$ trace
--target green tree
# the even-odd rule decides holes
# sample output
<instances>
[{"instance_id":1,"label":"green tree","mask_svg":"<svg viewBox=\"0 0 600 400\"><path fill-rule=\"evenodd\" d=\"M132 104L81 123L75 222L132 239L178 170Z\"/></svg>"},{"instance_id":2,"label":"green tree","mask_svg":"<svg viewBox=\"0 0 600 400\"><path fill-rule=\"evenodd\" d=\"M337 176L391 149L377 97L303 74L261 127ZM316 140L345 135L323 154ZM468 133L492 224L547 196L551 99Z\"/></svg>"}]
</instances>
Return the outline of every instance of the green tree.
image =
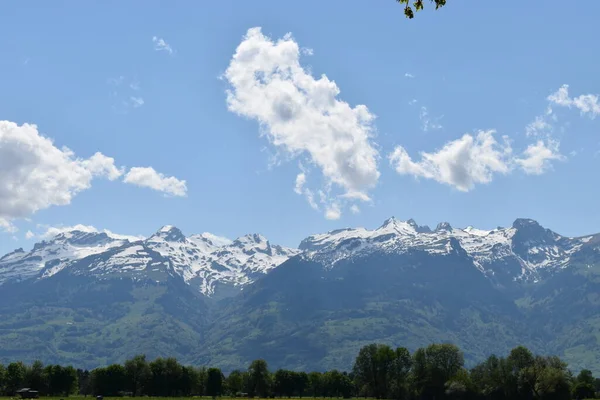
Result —
<instances>
[{"instance_id":1,"label":"green tree","mask_svg":"<svg viewBox=\"0 0 600 400\"><path fill-rule=\"evenodd\" d=\"M204 367L195 369L195 375L193 383L192 390L193 394L200 396L205 395L206 391L207 369Z\"/></svg>"},{"instance_id":2,"label":"green tree","mask_svg":"<svg viewBox=\"0 0 600 400\"><path fill-rule=\"evenodd\" d=\"M4 365L0 364L0 395L1 395L5 394L6 376L6 367L5 369Z\"/></svg>"},{"instance_id":3,"label":"green tree","mask_svg":"<svg viewBox=\"0 0 600 400\"><path fill-rule=\"evenodd\" d=\"M48 383L47 378L44 373L44 367L42 361L35 361L32 365L28 367L26 372L25 383L24 385L40 392L40 394L47 394L48 388Z\"/></svg>"},{"instance_id":4,"label":"green tree","mask_svg":"<svg viewBox=\"0 0 600 400\"><path fill-rule=\"evenodd\" d=\"M412 0L412 6L410 4L411 0L397 0L397 2L401 4L405 4L404 12L406 17L410 19L414 18L414 12L419 11L424 9L424 0ZM436 10L446 5L446 0L429 0L433 3L435 3L435 8ZM414 11L412 7L414 5Z\"/></svg>"},{"instance_id":5,"label":"green tree","mask_svg":"<svg viewBox=\"0 0 600 400\"><path fill-rule=\"evenodd\" d=\"M590 370L585 369L580 372L576 378L574 383L572 392L573 398L578 399L591 399L595 397L596 388L595 385L596 381L593 376Z\"/></svg>"},{"instance_id":6,"label":"green tree","mask_svg":"<svg viewBox=\"0 0 600 400\"><path fill-rule=\"evenodd\" d=\"M44 372L48 383L48 394L52 396L59 395L69 396L71 394L76 393L78 389L77 372L72 366L63 367L59 365L49 365L44 368Z\"/></svg>"},{"instance_id":7,"label":"green tree","mask_svg":"<svg viewBox=\"0 0 600 400\"><path fill-rule=\"evenodd\" d=\"M77 370L79 390L78 391L80 395L82 395L86 396L92 393L91 376L90 372L87 370L83 370L79 369Z\"/></svg>"},{"instance_id":8,"label":"green tree","mask_svg":"<svg viewBox=\"0 0 600 400\"><path fill-rule=\"evenodd\" d=\"M375 344L371 344L361 348L356 358L353 368L354 379L360 394L378 398L384 398L390 393L388 380L389 380L391 368L396 356L393 350L388 345Z\"/></svg>"},{"instance_id":9,"label":"green tree","mask_svg":"<svg viewBox=\"0 0 600 400\"><path fill-rule=\"evenodd\" d=\"M339 397L348 398L352 396L354 387L352 382L348 375L337 370L332 370L324 373L323 376L323 396L328 397Z\"/></svg>"},{"instance_id":10,"label":"green tree","mask_svg":"<svg viewBox=\"0 0 600 400\"><path fill-rule=\"evenodd\" d=\"M273 379L273 394L277 397L290 397L294 394L294 389L293 384L294 384L292 372L287 370L280 369L275 372Z\"/></svg>"},{"instance_id":11,"label":"green tree","mask_svg":"<svg viewBox=\"0 0 600 400\"><path fill-rule=\"evenodd\" d=\"M308 392L310 396L315 397L320 397L324 396L323 393L323 375L319 372L310 372L308 375Z\"/></svg>"},{"instance_id":12,"label":"green tree","mask_svg":"<svg viewBox=\"0 0 600 400\"><path fill-rule=\"evenodd\" d=\"M92 393L95 395L101 395L109 397L119 396L119 392L124 391L126 384L126 373L124 367L118 364L114 364L104 368L98 368L92 371L91 375L92 389Z\"/></svg>"},{"instance_id":13,"label":"green tree","mask_svg":"<svg viewBox=\"0 0 600 400\"><path fill-rule=\"evenodd\" d=\"M21 362L13 362L8 365L6 369L5 388L5 393L10 396L14 395L18 389L19 390L24 385L26 376L27 369L25 365Z\"/></svg>"},{"instance_id":14,"label":"green tree","mask_svg":"<svg viewBox=\"0 0 600 400\"><path fill-rule=\"evenodd\" d=\"M241 393L245 391L244 384L244 377L245 373L239 370L233 370L228 376L225 381L226 390L231 396L235 396L239 393Z\"/></svg>"},{"instance_id":15,"label":"green tree","mask_svg":"<svg viewBox=\"0 0 600 400\"><path fill-rule=\"evenodd\" d=\"M398 400L402 400L408 397L409 391L409 377L412 364L412 359L409 352L406 348L400 347L395 350L393 359L389 367L388 374L388 381L389 387L388 398L392 398Z\"/></svg>"},{"instance_id":16,"label":"green tree","mask_svg":"<svg viewBox=\"0 0 600 400\"><path fill-rule=\"evenodd\" d=\"M135 396L140 396L146 393L146 388L152 376L152 372L146 359L145 355L138 355L130 359L125 361L124 367L126 379L126 388Z\"/></svg>"},{"instance_id":17,"label":"green tree","mask_svg":"<svg viewBox=\"0 0 600 400\"><path fill-rule=\"evenodd\" d=\"M222 394L223 386L223 375L220 369L216 368L209 368L207 371L206 394L214 398Z\"/></svg>"},{"instance_id":18,"label":"green tree","mask_svg":"<svg viewBox=\"0 0 600 400\"><path fill-rule=\"evenodd\" d=\"M422 398L443 398L446 390L446 383L452 379L462 368L464 364L464 358L462 353L457 346L450 344L433 344L425 348L418 349L413 356L413 378L416 392Z\"/></svg>"},{"instance_id":19,"label":"green tree","mask_svg":"<svg viewBox=\"0 0 600 400\"><path fill-rule=\"evenodd\" d=\"M305 372L293 372L293 381L294 395L301 398L304 397L308 387L308 374Z\"/></svg>"},{"instance_id":20,"label":"green tree","mask_svg":"<svg viewBox=\"0 0 600 400\"><path fill-rule=\"evenodd\" d=\"M248 371L249 379L249 388L248 392L250 396L267 397L269 393L271 380L270 374L268 369L268 365L266 361L262 359L258 359L253 361L249 367Z\"/></svg>"}]
</instances>

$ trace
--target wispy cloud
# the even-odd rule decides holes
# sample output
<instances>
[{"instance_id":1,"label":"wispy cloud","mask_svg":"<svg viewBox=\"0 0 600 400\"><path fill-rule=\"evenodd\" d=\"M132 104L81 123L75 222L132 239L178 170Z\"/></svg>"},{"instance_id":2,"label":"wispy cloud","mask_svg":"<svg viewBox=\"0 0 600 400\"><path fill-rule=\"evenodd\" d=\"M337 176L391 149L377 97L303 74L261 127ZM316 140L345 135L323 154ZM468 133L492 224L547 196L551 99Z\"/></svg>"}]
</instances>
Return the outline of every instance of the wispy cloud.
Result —
<instances>
[{"instance_id":1,"label":"wispy cloud","mask_svg":"<svg viewBox=\"0 0 600 400\"><path fill-rule=\"evenodd\" d=\"M152 42L154 43L154 47L155 51L163 51L171 55L175 52L174 51L172 47L162 38L155 36L152 37Z\"/></svg>"},{"instance_id":2,"label":"wispy cloud","mask_svg":"<svg viewBox=\"0 0 600 400\"><path fill-rule=\"evenodd\" d=\"M411 74L413 73L406 72L404 75L404 77L411 79L415 78L415 75Z\"/></svg>"},{"instance_id":3,"label":"wispy cloud","mask_svg":"<svg viewBox=\"0 0 600 400\"><path fill-rule=\"evenodd\" d=\"M590 94L581 95L576 97L569 97L569 85L564 84L555 92L548 96L548 100L551 104L570 108L574 107L578 109L582 115L587 115L592 119L599 115L600 115L600 103L598 95Z\"/></svg>"},{"instance_id":4,"label":"wispy cloud","mask_svg":"<svg viewBox=\"0 0 600 400\"><path fill-rule=\"evenodd\" d=\"M120 77L107 79L108 84L111 86L111 90L110 94L114 101L112 107L115 112L123 114L127 114L130 109L134 109L142 107L145 103L144 98L140 95L141 89L140 83L136 78L127 84L125 83L127 79L123 76L118 76Z\"/></svg>"},{"instance_id":5,"label":"wispy cloud","mask_svg":"<svg viewBox=\"0 0 600 400\"><path fill-rule=\"evenodd\" d=\"M430 116L428 110L425 106L422 106L420 110L419 117L421 121L422 125L422 129L425 133L431 130L438 130L444 128L438 121L444 116L436 117L435 118Z\"/></svg>"},{"instance_id":6,"label":"wispy cloud","mask_svg":"<svg viewBox=\"0 0 600 400\"><path fill-rule=\"evenodd\" d=\"M144 105L144 99L141 97L139 97L131 96L129 100L132 107L134 108L138 108Z\"/></svg>"}]
</instances>

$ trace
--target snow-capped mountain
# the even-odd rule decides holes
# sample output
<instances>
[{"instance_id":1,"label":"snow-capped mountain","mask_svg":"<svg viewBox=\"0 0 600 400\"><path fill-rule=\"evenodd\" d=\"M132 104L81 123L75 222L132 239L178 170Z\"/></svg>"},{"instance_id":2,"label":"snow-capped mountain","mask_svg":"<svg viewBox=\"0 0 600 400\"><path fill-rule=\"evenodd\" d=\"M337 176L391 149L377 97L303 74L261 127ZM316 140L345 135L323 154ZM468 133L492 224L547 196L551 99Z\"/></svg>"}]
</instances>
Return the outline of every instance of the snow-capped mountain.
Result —
<instances>
[{"instance_id":1,"label":"snow-capped mountain","mask_svg":"<svg viewBox=\"0 0 600 400\"><path fill-rule=\"evenodd\" d=\"M597 314L600 289L600 235L571 238L557 234L528 219L518 219L509 227L484 230L441 223L433 228L391 218L375 229L343 229L307 237L296 250L274 245L257 233L230 240L206 233L187 236L174 226L164 226L148 238L129 238L113 234L73 230L36 244L31 251L17 250L0 258L0 358L7 361L15 359L31 361L42 357L49 362L70 362L76 356L92 368L140 353L152 358L170 354L188 362L237 369L262 356L278 368L350 369L359 343L392 343L413 349L434 342L453 342L465 350L465 358L474 362L485 359L491 353L504 354L520 343L535 350L564 355L573 366L600 369L600 362L589 365L589 354L599 354Z\"/></svg>"},{"instance_id":2,"label":"snow-capped mountain","mask_svg":"<svg viewBox=\"0 0 600 400\"><path fill-rule=\"evenodd\" d=\"M130 240L103 232L88 232L75 230L70 232L63 232L50 239L37 243L29 253L20 248L0 258L0 285L8 280L23 280L38 276L49 276L53 275L61 270L72 261L84 258L91 255L102 253L112 248L128 244Z\"/></svg>"},{"instance_id":3,"label":"snow-capped mountain","mask_svg":"<svg viewBox=\"0 0 600 400\"><path fill-rule=\"evenodd\" d=\"M147 247L170 260L176 272L193 285L197 285L202 293L208 295L214 294L216 283L237 286L241 286L251 283L261 274L265 274L299 252L300 251L272 244L260 234L252 234L241 237L233 241L207 233L185 237L178 228L170 226L165 226L144 242Z\"/></svg>"},{"instance_id":4,"label":"snow-capped mountain","mask_svg":"<svg viewBox=\"0 0 600 400\"><path fill-rule=\"evenodd\" d=\"M202 293L209 296L214 294L216 285L221 284L239 287L252 283L256 278L279 265L298 253L298 250L273 245L263 236L256 234L244 236L233 241L208 233L194 235L187 237L175 226L164 226L153 235L143 240L131 241L116 235L78 231L64 232L49 240L37 243L29 253L19 249L0 258L0 284L10 280L43 279L54 275L66 269L77 275L91 274L98 277L113 276L117 274L136 277L155 275L158 270L180 276L187 283L197 288Z\"/></svg>"},{"instance_id":5,"label":"snow-capped mountain","mask_svg":"<svg viewBox=\"0 0 600 400\"><path fill-rule=\"evenodd\" d=\"M464 229L454 228L448 223L441 223L433 230L426 226L419 226L414 220L400 221L392 217L384 222L379 228L372 230L362 228L337 230L324 234L310 236L301 242L299 248L306 253L305 256L316 260L330 268L334 267L336 263L349 257L364 256L374 252L397 253L412 251L422 251L432 254L446 254L458 251L463 251L472 258L476 267L489 277L501 282L506 278L510 280L530 280L535 282L546 274L567 266L572 255L588 243L594 236L574 238L564 237L542 227L535 221L528 219L517 219L511 227L482 230L470 226Z\"/></svg>"},{"instance_id":6,"label":"snow-capped mountain","mask_svg":"<svg viewBox=\"0 0 600 400\"><path fill-rule=\"evenodd\" d=\"M89 273L99 276L122 274L141 276L163 270L180 277L191 286L208 296L214 295L219 285L241 288L298 254L319 262L326 268L333 268L340 260L367 255L374 252L397 253L420 251L432 254L446 254L461 252L470 257L477 268L496 283L505 284L517 280L536 282L556 270L568 266L572 256L581 249L595 244L594 236L574 238L564 237L542 227L535 221L528 219L517 219L511 227L482 230L470 226L462 229L453 227L447 223L441 223L433 230L426 226L420 226L413 220L401 221L391 217L376 229L348 228L310 236L302 241L298 250L271 244L266 238L258 234L251 234L232 240L207 233L185 236L177 227L166 225L147 239L127 238L105 232L86 232L77 230L61 233L50 239L37 243L29 253L19 249L0 258L0 284L10 280L43 279L54 275L79 261L76 270L77 275Z\"/></svg>"}]
</instances>

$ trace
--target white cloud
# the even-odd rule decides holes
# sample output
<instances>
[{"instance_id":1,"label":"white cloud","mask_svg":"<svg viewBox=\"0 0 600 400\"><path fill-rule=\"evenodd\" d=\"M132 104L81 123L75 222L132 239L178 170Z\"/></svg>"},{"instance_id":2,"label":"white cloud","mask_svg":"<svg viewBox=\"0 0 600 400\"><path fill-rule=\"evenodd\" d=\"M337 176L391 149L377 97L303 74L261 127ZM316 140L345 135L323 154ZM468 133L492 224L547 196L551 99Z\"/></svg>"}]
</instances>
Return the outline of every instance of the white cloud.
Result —
<instances>
[{"instance_id":1,"label":"white cloud","mask_svg":"<svg viewBox=\"0 0 600 400\"><path fill-rule=\"evenodd\" d=\"M251 28L247 33L238 47L224 75L230 85L227 95L228 109L234 113L259 121L261 132L275 147L293 157L305 158L309 163L317 166L322 172L327 188L333 187L353 196L361 194L362 199L369 199L368 191L377 185L380 174L378 167L378 152L371 141L374 128L372 124L375 117L364 105L351 106L338 98L341 89L324 75L316 79L300 65L300 48L289 33L276 42L263 35L260 28ZM339 194L333 193L335 199Z\"/></svg>"},{"instance_id":2,"label":"white cloud","mask_svg":"<svg viewBox=\"0 0 600 400\"><path fill-rule=\"evenodd\" d=\"M13 233L18 231L18 230L8 219L0 217L0 232L4 232Z\"/></svg>"},{"instance_id":3,"label":"white cloud","mask_svg":"<svg viewBox=\"0 0 600 400\"><path fill-rule=\"evenodd\" d=\"M327 207L325 213L325 218L329 220L336 220L340 219L341 215L341 211L339 205L340 204L334 203Z\"/></svg>"},{"instance_id":4,"label":"white cloud","mask_svg":"<svg viewBox=\"0 0 600 400\"><path fill-rule=\"evenodd\" d=\"M298 194L302 194L304 186L306 182L306 175L303 173L299 173L296 178L294 191Z\"/></svg>"},{"instance_id":5,"label":"white cloud","mask_svg":"<svg viewBox=\"0 0 600 400\"><path fill-rule=\"evenodd\" d=\"M405 77L408 78L412 79L416 77L412 74L407 72L407 73L404 74Z\"/></svg>"},{"instance_id":6,"label":"white cloud","mask_svg":"<svg viewBox=\"0 0 600 400\"><path fill-rule=\"evenodd\" d=\"M548 122L547 114L545 115L536 116L536 118L531 123L526 126L526 136L538 136L542 134L551 132L553 130L553 126Z\"/></svg>"},{"instance_id":7,"label":"white cloud","mask_svg":"<svg viewBox=\"0 0 600 400\"><path fill-rule=\"evenodd\" d=\"M158 36L153 36L152 41L154 43L154 47L155 51L164 51L168 53L169 54L173 54L174 51L172 47L162 38L156 37Z\"/></svg>"},{"instance_id":8,"label":"white cloud","mask_svg":"<svg viewBox=\"0 0 600 400\"><path fill-rule=\"evenodd\" d=\"M314 198L314 193L310 189L305 187L306 181L306 174L303 172L297 175L294 189L295 193L300 195L304 195L307 201L312 208L319 211L319 207Z\"/></svg>"},{"instance_id":9,"label":"white cloud","mask_svg":"<svg viewBox=\"0 0 600 400\"><path fill-rule=\"evenodd\" d=\"M313 56L314 54L314 50L311 48L302 48L301 50L302 54L309 56Z\"/></svg>"},{"instance_id":10,"label":"white cloud","mask_svg":"<svg viewBox=\"0 0 600 400\"><path fill-rule=\"evenodd\" d=\"M440 124L438 122L441 117L435 118L431 118L426 107L422 105L420 112L419 117L422 123L422 131L427 132L430 130L438 130L444 127Z\"/></svg>"},{"instance_id":11,"label":"white cloud","mask_svg":"<svg viewBox=\"0 0 600 400\"><path fill-rule=\"evenodd\" d=\"M356 214L360 213L360 208L355 204L350 207L350 211L354 214Z\"/></svg>"},{"instance_id":12,"label":"white cloud","mask_svg":"<svg viewBox=\"0 0 600 400\"><path fill-rule=\"evenodd\" d=\"M106 177L114 180L122 173L114 164L114 160L99 153L88 159L77 158L73 152L65 147L57 148L50 139L43 136L39 133L36 125L28 124L19 125L9 121L0 121L0 226L5 230L14 230L10 220L28 217L37 211L53 206L68 205L76 194L91 187L91 181L96 177Z\"/></svg>"},{"instance_id":13,"label":"white cloud","mask_svg":"<svg viewBox=\"0 0 600 400\"><path fill-rule=\"evenodd\" d=\"M130 100L130 103L133 108L138 108L144 105L144 99L141 97L139 97L131 96L129 100Z\"/></svg>"},{"instance_id":14,"label":"white cloud","mask_svg":"<svg viewBox=\"0 0 600 400\"><path fill-rule=\"evenodd\" d=\"M28 230L25 235L25 237L28 241L29 240L35 237L35 234L30 230Z\"/></svg>"},{"instance_id":15,"label":"white cloud","mask_svg":"<svg viewBox=\"0 0 600 400\"><path fill-rule=\"evenodd\" d=\"M117 179L123 175L124 169L116 167L114 158L106 156L99 152L96 152L93 156L86 160L82 161L82 165L95 176L100 176L105 177L112 181Z\"/></svg>"},{"instance_id":16,"label":"white cloud","mask_svg":"<svg viewBox=\"0 0 600 400\"><path fill-rule=\"evenodd\" d=\"M133 109L142 107L145 103L143 97L139 95L141 88L139 81L136 78L126 85L124 84L126 79L123 75L116 78L109 78L107 81L111 87L111 96L115 102L112 107L116 112L126 114L132 107Z\"/></svg>"},{"instance_id":17,"label":"white cloud","mask_svg":"<svg viewBox=\"0 0 600 400\"><path fill-rule=\"evenodd\" d=\"M156 171L151 167L132 167L124 177L124 182L143 187L147 187L164 193L170 195L183 197L186 196L187 191L186 180L180 180L174 177L167 177Z\"/></svg>"},{"instance_id":18,"label":"white cloud","mask_svg":"<svg viewBox=\"0 0 600 400\"><path fill-rule=\"evenodd\" d=\"M538 175L542 174L551 168L551 160L564 160L564 156L561 155L559 151L559 142L554 140L549 139L545 142L540 139L537 143L529 145L521 158L516 158L515 161L527 174Z\"/></svg>"},{"instance_id":19,"label":"white cloud","mask_svg":"<svg viewBox=\"0 0 600 400\"><path fill-rule=\"evenodd\" d=\"M417 103L418 101L417 99L414 99L410 100L408 104L411 105L413 105Z\"/></svg>"},{"instance_id":20,"label":"white cloud","mask_svg":"<svg viewBox=\"0 0 600 400\"><path fill-rule=\"evenodd\" d=\"M140 235L123 235L114 233L107 229L99 230L95 227L90 225L77 224L72 226L45 226L46 230L39 235L40 238L45 239L50 239L62 233L75 231L79 231L89 233L105 233L109 236L115 239L119 239L128 240L132 242L146 239L145 237ZM36 236L30 231L28 231L27 235L31 234L32 237ZM30 237L26 237L29 239Z\"/></svg>"},{"instance_id":21,"label":"white cloud","mask_svg":"<svg viewBox=\"0 0 600 400\"><path fill-rule=\"evenodd\" d=\"M564 84L555 92L548 96L547 100L555 105L571 108L572 107L578 108L582 116L588 114L590 118L594 118L600 114L600 103L598 95L588 94L583 95L573 98L569 96L569 85Z\"/></svg>"},{"instance_id":22,"label":"white cloud","mask_svg":"<svg viewBox=\"0 0 600 400\"><path fill-rule=\"evenodd\" d=\"M462 138L450 142L437 152L431 153L421 152L421 161L414 162L403 147L399 146L389 155L389 161L398 173L431 179L450 185L461 191L469 191L477 184L491 182L494 173L507 174L510 170L510 155L512 150L506 138L504 144L498 144L493 135L496 131L490 130L488 131L480 131L475 137L466 133Z\"/></svg>"}]
</instances>

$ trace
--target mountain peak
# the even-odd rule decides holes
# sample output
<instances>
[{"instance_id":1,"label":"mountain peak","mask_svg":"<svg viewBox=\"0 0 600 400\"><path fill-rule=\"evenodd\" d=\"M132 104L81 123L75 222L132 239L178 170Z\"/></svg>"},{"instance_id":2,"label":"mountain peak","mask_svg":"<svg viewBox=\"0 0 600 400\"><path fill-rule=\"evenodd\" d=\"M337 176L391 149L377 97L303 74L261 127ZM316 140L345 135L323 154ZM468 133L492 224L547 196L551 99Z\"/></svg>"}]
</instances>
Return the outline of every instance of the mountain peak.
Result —
<instances>
[{"instance_id":1,"label":"mountain peak","mask_svg":"<svg viewBox=\"0 0 600 400\"><path fill-rule=\"evenodd\" d=\"M452 226L447 222L440 222L436 227L435 231L438 232L445 231L447 232L451 232L452 230Z\"/></svg>"},{"instance_id":2,"label":"mountain peak","mask_svg":"<svg viewBox=\"0 0 600 400\"><path fill-rule=\"evenodd\" d=\"M248 234L238 238L234 241L235 244L242 245L255 245L265 243L269 242L268 241L263 235L255 233L256 234Z\"/></svg>"},{"instance_id":3,"label":"mountain peak","mask_svg":"<svg viewBox=\"0 0 600 400\"><path fill-rule=\"evenodd\" d=\"M513 223L512 227L516 229L529 228L536 228L541 227L540 224L536 221L532 219L522 218L517 218Z\"/></svg>"},{"instance_id":4,"label":"mountain peak","mask_svg":"<svg viewBox=\"0 0 600 400\"><path fill-rule=\"evenodd\" d=\"M160 238L166 241L175 242L181 242L185 241L185 237L180 229L174 226L170 225L165 225L158 230L152 237L155 238Z\"/></svg>"},{"instance_id":5,"label":"mountain peak","mask_svg":"<svg viewBox=\"0 0 600 400\"><path fill-rule=\"evenodd\" d=\"M398 220L393 216L389 217L391 218L386 219L383 223L380 228L383 228L394 225L398 223Z\"/></svg>"}]
</instances>

